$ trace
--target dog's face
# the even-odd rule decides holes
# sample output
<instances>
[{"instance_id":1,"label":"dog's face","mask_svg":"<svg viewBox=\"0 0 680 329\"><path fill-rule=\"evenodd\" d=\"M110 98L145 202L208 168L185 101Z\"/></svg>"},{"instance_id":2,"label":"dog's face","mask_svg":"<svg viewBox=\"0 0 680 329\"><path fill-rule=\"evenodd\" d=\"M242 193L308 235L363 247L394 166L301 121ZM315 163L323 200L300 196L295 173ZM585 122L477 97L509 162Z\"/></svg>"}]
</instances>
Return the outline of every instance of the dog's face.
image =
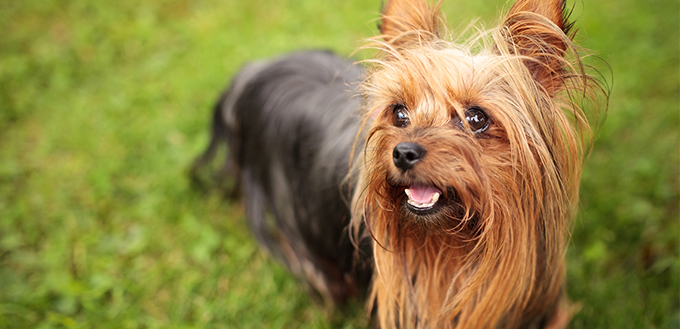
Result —
<instances>
[{"instance_id":1,"label":"dog's face","mask_svg":"<svg viewBox=\"0 0 680 329\"><path fill-rule=\"evenodd\" d=\"M568 166L561 163L566 158L575 157L574 136L569 122L562 109L534 79L521 56L494 54L486 51L475 55L456 45L439 42L440 48L401 49L401 53L379 64L379 68L371 75L367 86L372 122L366 152L370 184L384 209L394 209L403 225L423 228L429 233L473 233L495 219L521 215L516 212L541 204L543 198L567 197L566 185L557 193L544 196L543 185L565 183L548 181L562 179Z\"/></svg>"},{"instance_id":2,"label":"dog's face","mask_svg":"<svg viewBox=\"0 0 680 329\"><path fill-rule=\"evenodd\" d=\"M510 140L509 136L516 136L523 125L515 122L521 119L522 108L516 104L503 104L511 99L507 93L517 76L510 77L501 73L513 63L490 55L475 56L460 49L419 49L412 51L404 51L399 57L383 63L382 67L372 75L369 95L374 118L366 154L371 159L367 162L371 185L382 198L382 207L395 209L405 225L415 225L430 231L456 231L467 232L475 228L482 216L504 199L493 201L494 193L506 194L502 187L513 189L512 161L532 148L524 141Z\"/></svg>"}]
</instances>

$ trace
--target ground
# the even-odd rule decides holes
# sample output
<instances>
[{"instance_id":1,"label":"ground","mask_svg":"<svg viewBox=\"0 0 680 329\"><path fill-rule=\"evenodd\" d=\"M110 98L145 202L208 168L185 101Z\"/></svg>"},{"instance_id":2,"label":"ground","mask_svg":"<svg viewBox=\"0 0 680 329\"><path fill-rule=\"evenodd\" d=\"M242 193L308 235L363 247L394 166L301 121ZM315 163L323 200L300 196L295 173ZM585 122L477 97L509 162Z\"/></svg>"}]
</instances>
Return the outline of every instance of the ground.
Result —
<instances>
[{"instance_id":1,"label":"ground","mask_svg":"<svg viewBox=\"0 0 680 329\"><path fill-rule=\"evenodd\" d=\"M223 200L217 191L205 193L192 187L186 173L192 161L207 143L211 106L231 75L246 61L301 48L329 48L347 56L374 32L380 1L262 0L258 1L174 0L142 1L26 0L0 3L0 175L0 328L295 328L366 327L360 304L330 318L286 271L261 251L248 231L240 205ZM612 90L609 110L584 171L580 209L568 255L568 295L582 306L571 328L675 328L680 326L680 265L678 260L680 45L680 5L674 0L569 2L579 31L577 41L610 66L593 58L592 62L603 74ZM443 9L453 30L462 30L474 16L490 28L508 5L499 0L485 1L447 1Z\"/></svg>"}]
</instances>

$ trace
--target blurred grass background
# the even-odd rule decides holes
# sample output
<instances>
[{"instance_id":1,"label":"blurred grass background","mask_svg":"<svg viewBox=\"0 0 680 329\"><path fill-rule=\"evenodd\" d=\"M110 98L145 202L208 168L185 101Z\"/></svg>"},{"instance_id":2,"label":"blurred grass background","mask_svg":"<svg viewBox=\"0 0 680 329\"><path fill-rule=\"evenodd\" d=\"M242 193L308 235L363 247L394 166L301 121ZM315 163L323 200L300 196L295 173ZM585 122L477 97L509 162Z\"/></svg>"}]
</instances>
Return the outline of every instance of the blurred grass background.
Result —
<instances>
[{"instance_id":1,"label":"blurred grass background","mask_svg":"<svg viewBox=\"0 0 680 329\"><path fill-rule=\"evenodd\" d=\"M246 61L301 48L329 48L347 56L374 32L380 1L257 0L174 0L140 1L25 0L0 2L0 258L0 328L294 328L365 327L360 305L330 319L293 278L259 249L246 227L240 206L222 200L218 192L205 194L191 188L186 174L189 164L207 143L210 108L231 75ZM579 43L610 64L614 75L609 113L583 175L581 208L568 256L569 295L582 306L571 328L679 328L680 265L678 259L679 186L680 10L677 0L601 0L575 3ZM476 17L493 27L505 2L501 0L486 1L449 0L444 7L451 27L462 27Z\"/></svg>"}]
</instances>

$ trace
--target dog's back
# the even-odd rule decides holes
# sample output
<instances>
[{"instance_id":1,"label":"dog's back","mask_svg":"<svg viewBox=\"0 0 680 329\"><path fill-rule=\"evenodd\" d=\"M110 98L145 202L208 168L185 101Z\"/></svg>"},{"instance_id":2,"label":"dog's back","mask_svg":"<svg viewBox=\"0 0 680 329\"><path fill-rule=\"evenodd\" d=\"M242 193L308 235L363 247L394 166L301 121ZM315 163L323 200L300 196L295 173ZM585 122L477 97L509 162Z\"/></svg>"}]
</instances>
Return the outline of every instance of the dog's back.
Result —
<instances>
[{"instance_id":1,"label":"dog's back","mask_svg":"<svg viewBox=\"0 0 680 329\"><path fill-rule=\"evenodd\" d=\"M351 149L359 129L358 112L361 100L354 90L363 75L362 69L346 60L324 51L298 52L265 62L254 62L245 66L234 79L229 89L222 96L215 109L212 142L200 161L204 162L213 157L220 142L226 139L229 147L231 165L240 185L250 226L257 239L276 257L283 262L297 275L302 277L328 302L342 303L348 296L364 289L370 277L368 270L357 269L353 258L355 254L346 230L350 215L348 200L349 192L342 183L348 172Z\"/></svg>"}]
</instances>

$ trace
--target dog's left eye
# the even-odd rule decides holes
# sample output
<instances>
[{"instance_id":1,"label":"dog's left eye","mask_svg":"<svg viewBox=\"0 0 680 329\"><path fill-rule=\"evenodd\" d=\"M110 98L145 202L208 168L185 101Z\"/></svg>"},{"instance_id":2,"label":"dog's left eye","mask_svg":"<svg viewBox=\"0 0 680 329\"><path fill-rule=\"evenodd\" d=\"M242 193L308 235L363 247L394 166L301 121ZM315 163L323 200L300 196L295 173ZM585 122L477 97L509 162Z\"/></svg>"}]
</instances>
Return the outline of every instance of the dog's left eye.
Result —
<instances>
[{"instance_id":1,"label":"dog's left eye","mask_svg":"<svg viewBox=\"0 0 680 329\"><path fill-rule=\"evenodd\" d=\"M393 120L393 125L396 127L405 127L409 125L410 121L408 115L406 114L406 110L405 106L401 105L395 105L394 109Z\"/></svg>"},{"instance_id":2,"label":"dog's left eye","mask_svg":"<svg viewBox=\"0 0 680 329\"><path fill-rule=\"evenodd\" d=\"M482 132L488 128L488 117L485 112L481 109L477 107L472 107L466 111L465 115L467 123L469 124L471 128L474 133Z\"/></svg>"},{"instance_id":3,"label":"dog's left eye","mask_svg":"<svg viewBox=\"0 0 680 329\"><path fill-rule=\"evenodd\" d=\"M472 132L476 134L483 132L487 130L489 126L489 119L484 110L478 107L470 107L465 113L465 120L468 124ZM453 121L454 126L462 130L464 129L464 125L461 119L457 117Z\"/></svg>"}]
</instances>

